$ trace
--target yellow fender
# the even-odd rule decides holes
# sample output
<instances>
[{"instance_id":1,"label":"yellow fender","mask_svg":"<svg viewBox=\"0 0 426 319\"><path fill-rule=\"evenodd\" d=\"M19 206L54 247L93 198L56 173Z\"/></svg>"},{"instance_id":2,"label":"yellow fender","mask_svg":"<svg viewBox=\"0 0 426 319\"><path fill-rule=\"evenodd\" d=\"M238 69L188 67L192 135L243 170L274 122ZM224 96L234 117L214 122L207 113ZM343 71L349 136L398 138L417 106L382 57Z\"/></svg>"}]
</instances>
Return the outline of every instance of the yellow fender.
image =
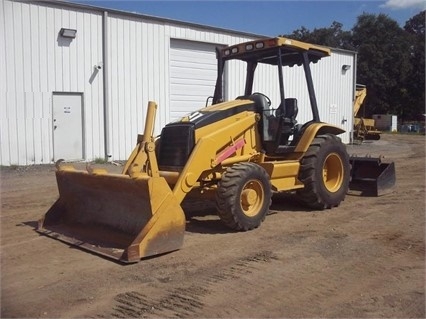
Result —
<instances>
[{"instance_id":1,"label":"yellow fender","mask_svg":"<svg viewBox=\"0 0 426 319\"><path fill-rule=\"evenodd\" d=\"M345 132L342 128L332 125L325 123L320 122L318 123L313 123L308 126L305 130L300 140L295 149L295 152L304 154L308 149L314 139L317 135L328 134L326 133L337 135L341 134Z\"/></svg>"}]
</instances>

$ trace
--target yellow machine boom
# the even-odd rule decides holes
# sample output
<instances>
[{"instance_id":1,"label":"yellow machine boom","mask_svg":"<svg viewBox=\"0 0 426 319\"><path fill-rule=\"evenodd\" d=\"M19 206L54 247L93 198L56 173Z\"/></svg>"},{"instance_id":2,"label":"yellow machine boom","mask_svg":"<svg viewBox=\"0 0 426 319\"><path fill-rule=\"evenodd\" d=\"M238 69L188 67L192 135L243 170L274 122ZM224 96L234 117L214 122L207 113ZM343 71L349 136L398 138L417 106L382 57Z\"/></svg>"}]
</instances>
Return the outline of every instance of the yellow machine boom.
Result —
<instances>
[{"instance_id":1,"label":"yellow machine boom","mask_svg":"<svg viewBox=\"0 0 426 319\"><path fill-rule=\"evenodd\" d=\"M368 140L379 140L381 132L376 129L374 119L359 117L357 116L360 109L367 95L367 88L361 85L357 85L355 99L353 108L354 120L354 139L359 141Z\"/></svg>"}]
</instances>

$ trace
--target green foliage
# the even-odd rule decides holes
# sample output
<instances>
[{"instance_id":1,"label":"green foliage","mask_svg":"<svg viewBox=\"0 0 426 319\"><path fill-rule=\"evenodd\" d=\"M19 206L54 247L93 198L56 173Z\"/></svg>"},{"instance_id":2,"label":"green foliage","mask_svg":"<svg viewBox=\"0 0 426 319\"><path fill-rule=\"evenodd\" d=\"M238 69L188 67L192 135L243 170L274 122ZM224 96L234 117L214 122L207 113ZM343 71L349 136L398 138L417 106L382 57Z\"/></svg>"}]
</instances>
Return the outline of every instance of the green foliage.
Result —
<instances>
[{"instance_id":1,"label":"green foliage","mask_svg":"<svg viewBox=\"0 0 426 319\"><path fill-rule=\"evenodd\" d=\"M375 15L365 13L358 17L358 21L353 30L352 40L355 48L358 53L358 58L357 81L366 85L368 90L368 94L365 102L365 106L368 110L367 114L378 113L402 114L406 100L407 90L406 86L408 75L411 70L412 66L410 62L410 51L406 48L410 48L410 43L405 31L393 20L383 14Z\"/></svg>"},{"instance_id":2,"label":"green foliage","mask_svg":"<svg viewBox=\"0 0 426 319\"><path fill-rule=\"evenodd\" d=\"M408 94L407 95L407 106L404 110L404 116L410 119L423 119L417 115L425 113L425 19L426 21L425 13L426 11L422 11L407 21L403 29L409 34L411 44L409 48L410 50L410 62L412 66L410 73L408 74L407 85L406 84Z\"/></svg>"},{"instance_id":3,"label":"green foliage","mask_svg":"<svg viewBox=\"0 0 426 319\"><path fill-rule=\"evenodd\" d=\"M93 162L96 164L106 164L107 162L108 161L104 158L99 157L95 158Z\"/></svg>"},{"instance_id":4,"label":"green foliage","mask_svg":"<svg viewBox=\"0 0 426 319\"><path fill-rule=\"evenodd\" d=\"M370 116L374 114L394 114L405 120L415 119L425 112L425 12L424 10L407 21L403 29L396 21L383 14L372 14L364 13L357 18L357 22L351 31L344 31L341 23L334 21L329 28L317 28L311 31L302 26L291 34L283 36L303 41L331 47L356 51L358 55L357 68L357 82L366 85L368 90L367 98L364 102L365 116Z\"/></svg>"},{"instance_id":5,"label":"green foliage","mask_svg":"<svg viewBox=\"0 0 426 319\"><path fill-rule=\"evenodd\" d=\"M337 48L345 49L349 50L353 50L351 42L351 31L345 31L342 29L343 25L335 20L329 28L315 28L312 32L307 29L303 26L299 29L295 30L292 34L287 35L283 35L283 36L306 42Z\"/></svg>"}]
</instances>

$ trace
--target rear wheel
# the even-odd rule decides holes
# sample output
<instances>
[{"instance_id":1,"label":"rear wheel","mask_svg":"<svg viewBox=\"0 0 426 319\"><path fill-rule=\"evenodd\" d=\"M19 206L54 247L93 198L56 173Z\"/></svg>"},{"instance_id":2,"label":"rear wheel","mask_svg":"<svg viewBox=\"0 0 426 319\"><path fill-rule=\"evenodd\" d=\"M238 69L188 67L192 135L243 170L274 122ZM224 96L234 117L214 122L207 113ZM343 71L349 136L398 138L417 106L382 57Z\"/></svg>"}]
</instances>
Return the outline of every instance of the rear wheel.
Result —
<instances>
[{"instance_id":1,"label":"rear wheel","mask_svg":"<svg viewBox=\"0 0 426 319\"><path fill-rule=\"evenodd\" d=\"M253 163L238 163L227 169L218 185L218 189L216 193L216 203L219 216L226 226L232 229L245 231L253 229L259 226L263 221L269 209L271 201L271 186L269 176L261 166Z\"/></svg>"},{"instance_id":2,"label":"rear wheel","mask_svg":"<svg viewBox=\"0 0 426 319\"><path fill-rule=\"evenodd\" d=\"M343 144L337 136L330 134L316 136L301 162L301 166L299 174L299 180L303 182L304 188L297 191L298 196L301 201L308 206L315 209L323 209L338 206L344 199L348 190L350 178L350 170L349 157Z\"/></svg>"}]
</instances>

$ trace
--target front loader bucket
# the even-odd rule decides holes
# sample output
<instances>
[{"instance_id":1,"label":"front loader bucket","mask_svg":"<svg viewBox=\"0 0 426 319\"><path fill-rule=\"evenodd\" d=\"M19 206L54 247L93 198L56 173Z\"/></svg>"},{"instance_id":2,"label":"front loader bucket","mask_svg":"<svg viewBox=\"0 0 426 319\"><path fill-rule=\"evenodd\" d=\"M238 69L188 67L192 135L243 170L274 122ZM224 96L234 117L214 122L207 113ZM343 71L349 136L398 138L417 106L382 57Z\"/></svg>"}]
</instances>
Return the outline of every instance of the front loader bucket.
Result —
<instances>
[{"instance_id":1,"label":"front loader bucket","mask_svg":"<svg viewBox=\"0 0 426 319\"><path fill-rule=\"evenodd\" d=\"M351 175L351 181L349 185L349 194L358 194L364 196L380 196L392 192L395 185L396 180L395 167L393 162L387 163L383 163L380 157L362 157L350 156L350 162L352 166Z\"/></svg>"},{"instance_id":2,"label":"front loader bucket","mask_svg":"<svg viewBox=\"0 0 426 319\"><path fill-rule=\"evenodd\" d=\"M156 255L176 250L182 247L185 228L185 216L181 207L164 178L147 176L132 178L127 175L102 173L92 173L71 169L59 169L56 173L57 181L60 197L39 222L37 231L46 235L85 249L126 263L137 262L144 257Z\"/></svg>"}]
</instances>

